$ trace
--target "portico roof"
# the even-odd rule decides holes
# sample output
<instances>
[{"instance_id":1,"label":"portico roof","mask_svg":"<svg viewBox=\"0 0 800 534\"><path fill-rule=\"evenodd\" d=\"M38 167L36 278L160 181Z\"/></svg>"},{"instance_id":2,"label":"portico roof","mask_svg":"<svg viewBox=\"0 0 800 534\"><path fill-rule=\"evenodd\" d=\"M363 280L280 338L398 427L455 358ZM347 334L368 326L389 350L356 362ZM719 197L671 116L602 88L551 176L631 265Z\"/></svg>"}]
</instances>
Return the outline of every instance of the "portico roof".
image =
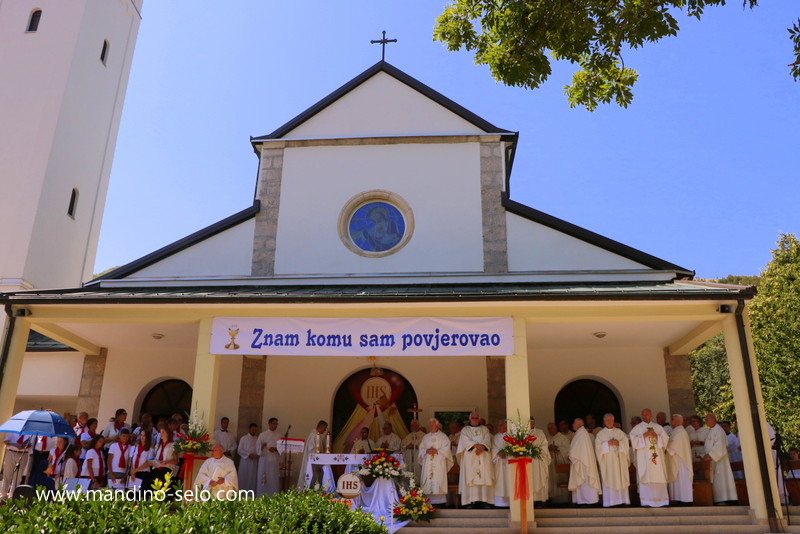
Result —
<instances>
[{"instance_id":1,"label":"portico roof","mask_svg":"<svg viewBox=\"0 0 800 534\"><path fill-rule=\"evenodd\" d=\"M627 283L574 283L570 284L520 283L377 285L264 285L211 287L207 286L185 287L123 287L117 288L89 287L69 289L28 291L0 294L0 302L11 304L101 304L210 303L249 303L380 302L471 301L541 301L688 300L720 300L751 299L755 294L755 287L738 286L688 281Z\"/></svg>"}]
</instances>

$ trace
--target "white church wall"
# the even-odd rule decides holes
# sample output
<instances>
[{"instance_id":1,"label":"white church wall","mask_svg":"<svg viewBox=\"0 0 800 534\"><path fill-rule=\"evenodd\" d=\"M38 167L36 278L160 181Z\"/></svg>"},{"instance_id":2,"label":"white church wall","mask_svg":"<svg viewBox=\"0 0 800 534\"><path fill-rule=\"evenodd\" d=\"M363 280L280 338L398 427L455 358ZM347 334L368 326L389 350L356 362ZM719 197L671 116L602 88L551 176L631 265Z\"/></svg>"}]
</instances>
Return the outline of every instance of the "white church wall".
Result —
<instances>
[{"instance_id":1,"label":"white church wall","mask_svg":"<svg viewBox=\"0 0 800 534\"><path fill-rule=\"evenodd\" d=\"M479 145L475 143L453 144L411 144L291 148L285 151L276 246L275 274L324 274L482 271L483 253L479 163ZM358 194L372 190L386 190L401 196L410 205L415 221L414 233L404 248L393 254L379 258L363 257L347 249L339 237L338 223L341 210L349 200Z\"/></svg>"},{"instance_id":2,"label":"white church wall","mask_svg":"<svg viewBox=\"0 0 800 534\"><path fill-rule=\"evenodd\" d=\"M84 356L81 352L71 352L59 351L57 352L32 352L26 353L23 362L17 396L78 396Z\"/></svg>"},{"instance_id":3,"label":"white church wall","mask_svg":"<svg viewBox=\"0 0 800 534\"><path fill-rule=\"evenodd\" d=\"M626 428L631 416L638 415L643 408L650 408L655 413L659 411L669 412L667 384L662 349L657 347L610 347L599 349L529 349L529 371L532 412L543 425L554 418L554 403L556 396L563 387L572 381L585 378L596 380L610 387L618 396L622 410L623 424Z\"/></svg>"},{"instance_id":4,"label":"white church wall","mask_svg":"<svg viewBox=\"0 0 800 534\"><path fill-rule=\"evenodd\" d=\"M238 416L240 393L242 374L242 362L243 356L238 355L219 356L218 392L216 410L216 417L213 424L216 429L222 416L230 418L230 429L236 429L238 424Z\"/></svg>"},{"instance_id":5,"label":"white church wall","mask_svg":"<svg viewBox=\"0 0 800 534\"><path fill-rule=\"evenodd\" d=\"M102 422L113 416L116 409L123 408L129 412L129 422L139 415L136 403L145 389L149 389L161 381L171 379L180 379L192 386L195 364L195 347L159 349L145 352L134 346L109 347L97 419Z\"/></svg>"},{"instance_id":6,"label":"white church wall","mask_svg":"<svg viewBox=\"0 0 800 534\"><path fill-rule=\"evenodd\" d=\"M647 269L643 265L545 226L511 213L506 213L509 271L558 271Z\"/></svg>"},{"instance_id":7,"label":"white church wall","mask_svg":"<svg viewBox=\"0 0 800 534\"><path fill-rule=\"evenodd\" d=\"M267 360L267 376L264 406L264 421L273 416L279 418L282 433L288 424L292 425L291 437L304 439L320 419L331 420L334 396L341 383L353 373L370 365L365 357L283 357L269 356ZM419 416L425 426L435 410L472 409L477 408L483 414L487 413L486 363L483 357L442 357L436 358L388 357L378 359L375 365L392 370L402 375L409 381L417 396L419 406L423 411Z\"/></svg>"},{"instance_id":8,"label":"white church wall","mask_svg":"<svg viewBox=\"0 0 800 534\"><path fill-rule=\"evenodd\" d=\"M284 136L283 139L333 138L385 136L408 136L477 133L485 133L477 127L384 72L380 72Z\"/></svg>"},{"instance_id":9,"label":"white church wall","mask_svg":"<svg viewBox=\"0 0 800 534\"><path fill-rule=\"evenodd\" d=\"M250 276L252 267L252 253L255 225L255 220L251 219L224 231L136 272L131 278L146 278L204 276Z\"/></svg>"}]
</instances>

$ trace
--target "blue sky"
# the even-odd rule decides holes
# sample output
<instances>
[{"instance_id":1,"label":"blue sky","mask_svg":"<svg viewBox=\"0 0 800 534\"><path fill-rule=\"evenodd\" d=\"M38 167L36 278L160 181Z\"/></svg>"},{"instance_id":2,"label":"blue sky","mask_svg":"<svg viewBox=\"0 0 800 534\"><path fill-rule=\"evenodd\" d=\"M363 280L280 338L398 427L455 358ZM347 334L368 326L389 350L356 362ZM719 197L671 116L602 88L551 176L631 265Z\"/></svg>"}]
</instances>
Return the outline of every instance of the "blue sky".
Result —
<instances>
[{"instance_id":1,"label":"blue sky","mask_svg":"<svg viewBox=\"0 0 800 534\"><path fill-rule=\"evenodd\" d=\"M512 89L492 80L487 67L475 65L469 52L449 52L431 37L435 18L446 3L427 0L341 2L240 0L236 2L146 0L117 143L95 272L126 263L251 205L258 163L248 138L269 133L380 59L380 46L368 44L384 30L399 43L387 46L387 61L498 126L521 133L510 189L513 199L712 278L733 274L757 274L769 260L779 233L800 233L798 156L800 152L800 87L787 73L792 51L786 28L800 16L797 0L766 0L756 10L743 10L740 2L708 10L702 22L680 17L680 35L626 54L626 65L639 70L634 102L628 109L605 105L593 113L569 108L562 90L575 68L568 64L557 64L549 81L539 90Z\"/></svg>"}]
</instances>

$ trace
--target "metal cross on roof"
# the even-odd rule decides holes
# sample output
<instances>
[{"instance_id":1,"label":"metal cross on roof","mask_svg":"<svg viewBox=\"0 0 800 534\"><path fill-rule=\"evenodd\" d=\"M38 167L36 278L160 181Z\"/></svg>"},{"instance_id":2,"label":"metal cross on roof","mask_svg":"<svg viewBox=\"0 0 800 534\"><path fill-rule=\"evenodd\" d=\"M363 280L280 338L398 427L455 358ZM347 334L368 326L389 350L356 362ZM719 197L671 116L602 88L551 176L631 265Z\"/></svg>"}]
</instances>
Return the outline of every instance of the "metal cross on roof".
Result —
<instances>
[{"instance_id":1,"label":"metal cross on roof","mask_svg":"<svg viewBox=\"0 0 800 534\"><path fill-rule=\"evenodd\" d=\"M382 39L378 40L371 40L370 43L373 44L382 44L382 61L386 60L385 59L385 45L388 43L396 43L398 39L386 39L386 31L382 31Z\"/></svg>"}]
</instances>

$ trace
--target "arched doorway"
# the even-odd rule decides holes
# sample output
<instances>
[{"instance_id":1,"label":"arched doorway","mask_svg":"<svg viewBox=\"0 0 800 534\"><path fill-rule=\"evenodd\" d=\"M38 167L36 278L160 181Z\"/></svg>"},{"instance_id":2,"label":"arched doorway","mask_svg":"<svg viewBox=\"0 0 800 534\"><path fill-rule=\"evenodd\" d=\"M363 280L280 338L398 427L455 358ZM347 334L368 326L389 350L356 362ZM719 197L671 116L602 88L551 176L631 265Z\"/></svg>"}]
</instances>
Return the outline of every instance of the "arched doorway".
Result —
<instances>
[{"instance_id":1,"label":"arched doorway","mask_svg":"<svg viewBox=\"0 0 800 534\"><path fill-rule=\"evenodd\" d=\"M402 438L407 434L412 415L409 411L418 401L414 389L405 377L391 370L379 368L368 368L354 373L344 380L338 389L334 398L331 431L334 438L333 451L338 452L347 452L358 435L362 426L368 426L370 430L370 439L377 439L380 434L381 421L387 421L392 423L396 434ZM375 406L380 408L380 414L376 414Z\"/></svg>"},{"instance_id":2,"label":"arched doorway","mask_svg":"<svg viewBox=\"0 0 800 534\"><path fill-rule=\"evenodd\" d=\"M145 396L141 408L141 413L150 413L155 424L161 416L167 418L176 413L185 414L191 410L192 389L185 381L177 379L169 379L156 384Z\"/></svg>"},{"instance_id":3,"label":"arched doorway","mask_svg":"<svg viewBox=\"0 0 800 534\"><path fill-rule=\"evenodd\" d=\"M554 413L557 421L565 420L570 424L576 417L585 418L588 413L595 416L598 426L602 426L602 418L605 413L610 413L614 415L616 420L622 422L620 402L616 395L609 387L598 381L590 379L580 379L569 383L560 390L556 397L554 405Z\"/></svg>"}]
</instances>

